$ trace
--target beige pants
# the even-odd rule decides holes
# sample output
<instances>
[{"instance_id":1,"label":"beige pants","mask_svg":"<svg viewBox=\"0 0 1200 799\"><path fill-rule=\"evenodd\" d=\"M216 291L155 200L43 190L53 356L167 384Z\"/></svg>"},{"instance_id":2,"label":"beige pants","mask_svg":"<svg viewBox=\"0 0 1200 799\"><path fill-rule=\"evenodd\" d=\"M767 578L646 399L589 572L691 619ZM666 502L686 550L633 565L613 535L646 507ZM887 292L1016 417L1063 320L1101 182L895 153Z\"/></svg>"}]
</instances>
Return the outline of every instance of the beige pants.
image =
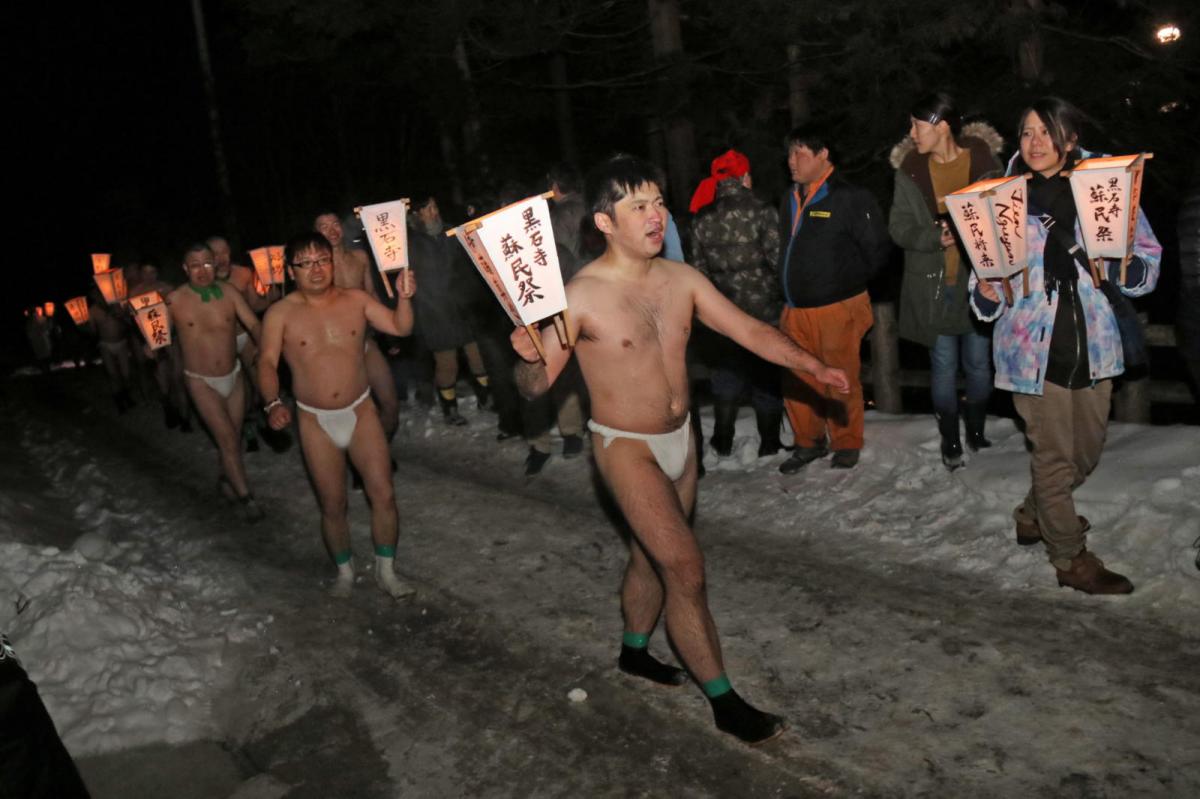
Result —
<instances>
[{"instance_id":1,"label":"beige pants","mask_svg":"<svg viewBox=\"0 0 1200 799\"><path fill-rule=\"evenodd\" d=\"M1013 394L1014 407L1026 424L1025 433L1032 447L1031 458L1032 485L1023 503L1014 512L1014 518L1022 522L1038 522L1050 560L1059 569L1069 569L1070 560L1084 549L1086 541L1072 497L1073 490L1081 485L1098 464L1105 440L1113 383L1105 379L1090 388L1071 390L1046 382L1043 395Z\"/></svg>"}]
</instances>

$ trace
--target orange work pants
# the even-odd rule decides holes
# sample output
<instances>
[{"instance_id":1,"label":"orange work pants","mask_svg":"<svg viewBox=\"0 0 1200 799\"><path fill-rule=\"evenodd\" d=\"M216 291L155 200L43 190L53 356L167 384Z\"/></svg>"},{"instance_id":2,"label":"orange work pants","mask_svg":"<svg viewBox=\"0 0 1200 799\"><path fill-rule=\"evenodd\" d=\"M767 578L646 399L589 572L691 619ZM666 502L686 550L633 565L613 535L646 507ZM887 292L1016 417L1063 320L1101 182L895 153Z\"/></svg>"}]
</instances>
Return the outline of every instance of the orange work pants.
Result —
<instances>
[{"instance_id":1,"label":"orange work pants","mask_svg":"<svg viewBox=\"0 0 1200 799\"><path fill-rule=\"evenodd\" d=\"M828 435L831 450L861 449L863 445L864 413L860 351L862 338L874 323L868 294L864 292L846 300L824 306L807 308L784 308L779 328L798 345L829 366L843 369L850 383L850 394L841 394L805 373L789 371L784 373L783 388L785 406L797 447L820 447Z\"/></svg>"}]
</instances>

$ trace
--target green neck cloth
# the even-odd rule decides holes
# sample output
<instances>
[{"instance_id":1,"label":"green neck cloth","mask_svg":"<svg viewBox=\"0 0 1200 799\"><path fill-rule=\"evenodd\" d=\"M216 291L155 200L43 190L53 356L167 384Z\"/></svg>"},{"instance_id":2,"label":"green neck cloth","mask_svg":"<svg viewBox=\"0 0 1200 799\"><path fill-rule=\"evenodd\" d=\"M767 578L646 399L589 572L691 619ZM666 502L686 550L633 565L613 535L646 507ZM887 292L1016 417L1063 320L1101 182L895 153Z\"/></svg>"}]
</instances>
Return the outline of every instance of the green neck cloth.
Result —
<instances>
[{"instance_id":1,"label":"green neck cloth","mask_svg":"<svg viewBox=\"0 0 1200 799\"><path fill-rule=\"evenodd\" d=\"M207 303L213 298L218 299L222 298L223 294L219 284L215 282L208 286L199 287L189 282L188 285L190 289L201 297L202 302Z\"/></svg>"}]
</instances>

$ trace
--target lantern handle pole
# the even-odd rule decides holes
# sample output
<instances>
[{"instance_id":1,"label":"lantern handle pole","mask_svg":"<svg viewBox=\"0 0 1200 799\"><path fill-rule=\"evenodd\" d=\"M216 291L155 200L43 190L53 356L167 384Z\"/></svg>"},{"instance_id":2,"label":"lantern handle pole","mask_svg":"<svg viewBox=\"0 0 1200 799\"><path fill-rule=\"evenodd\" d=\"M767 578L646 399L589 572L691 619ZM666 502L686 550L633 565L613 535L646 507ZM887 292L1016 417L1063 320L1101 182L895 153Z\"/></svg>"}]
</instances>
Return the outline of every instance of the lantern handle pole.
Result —
<instances>
[{"instance_id":1,"label":"lantern handle pole","mask_svg":"<svg viewBox=\"0 0 1200 799\"><path fill-rule=\"evenodd\" d=\"M536 349L543 364L547 362L546 354L539 330L535 325L527 324L525 328Z\"/></svg>"}]
</instances>

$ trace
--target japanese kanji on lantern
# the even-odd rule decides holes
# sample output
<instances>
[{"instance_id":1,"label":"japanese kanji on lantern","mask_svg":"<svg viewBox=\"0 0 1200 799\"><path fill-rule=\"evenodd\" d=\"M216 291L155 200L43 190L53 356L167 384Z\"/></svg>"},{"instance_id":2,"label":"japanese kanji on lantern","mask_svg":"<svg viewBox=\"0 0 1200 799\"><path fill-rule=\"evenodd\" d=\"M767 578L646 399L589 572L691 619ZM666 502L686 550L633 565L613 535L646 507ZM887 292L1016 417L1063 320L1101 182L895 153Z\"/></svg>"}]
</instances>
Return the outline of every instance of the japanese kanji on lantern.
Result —
<instances>
[{"instance_id":1,"label":"japanese kanji on lantern","mask_svg":"<svg viewBox=\"0 0 1200 799\"><path fill-rule=\"evenodd\" d=\"M85 325L89 320L89 311L86 297L81 296L66 300L64 304L69 314L76 325Z\"/></svg>"},{"instance_id":2,"label":"japanese kanji on lantern","mask_svg":"<svg viewBox=\"0 0 1200 799\"><path fill-rule=\"evenodd\" d=\"M143 309L156 304L164 304L164 300L158 291L153 290L148 292L131 297L128 301L130 308L135 311Z\"/></svg>"},{"instance_id":3,"label":"japanese kanji on lantern","mask_svg":"<svg viewBox=\"0 0 1200 799\"><path fill-rule=\"evenodd\" d=\"M152 351L171 345L171 333L167 306L157 292L150 292L131 299L130 304L134 311L138 326L147 343ZM158 302L145 302L157 296Z\"/></svg>"},{"instance_id":4,"label":"japanese kanji on lantern","mask_svg":"<svg viewBox=\"0 0 1200 799\"><path fill-rule=\"evenodd\" d=\"M123 269L108 269L94 273L93 277L106 303L111 304L118 304L125 301L127 294L127 286Z\"/></svg>"},{"instance_id":5,"label":"japanese kanji on lantern","mask_svg":"<svg viewBox=\"0 0 1200 799\"><path fill-rule=\"evenodd\" d=\"M1120 259L1120 280L1124 284L1127 266L1134 244L1145 161L1153 157L1152 153L1140 153L1135 155L1089 158L1077 163L1072 170L1063 173L1068 177L1075 202L1084 246L1089 259L1094 283L1099 286L1101 260L1105 258Z\"/></svg>"},{"instance_id":6,"label":"japanese kanji on lantern","mask_svg":"<svg viewBox=\"0 0 1200 799\"><path fill-rule=\"evenodd\" d=\"M573 347L575 343L567 323L567 306L547 201L554 193L549 192L522 200L448 231L447 235L455 235L467 251L478 270L516 326L525 326L540 355L545 359L545 352L536 324L551 316L562 347Z\"/></svg>"},{"instance_id":7,"label":"japanese kanji on lantern","mask_svg":"<svg viewBox=\"0 0 1200 799\"><path fill-rule=\"evenodd\" d=\"M107 253L92 253L91 257L94 273L99 273L109 271L110 265L111 255Z\"/></svg>"},{"instance_id":8,"label":"japanese kanji on lantern","mask_svg":"<svg viewBox=\"0 0 1200 799\"><path fill-rule=\"evenodd\" d=\"M285 281L284 246L269 246L254 249L249 252L254 268L255 274L261 284L267 287L275 285L283 285Z\"/></svg>"},{"instance_id":9,"label":"japanese kanji on lantern","mask_svg":"<svg viewBox=\"0 0 1200 799\"><path fill-rule=\"evenodd\" d=\"M1026 294L1028 289L1026 225L1027 215L1027 174L979 181L945 196L946 207L979 280L1001 280L1007 299L1012 300L1009 279L1018 274L1022 275Z\"/></svg>"},{"instance_id":10,"label":"japanese kanji on lantern","mask_svg":"<svg viewBox=\"0 0 1200 799\"><path fill-rule=\"evenodd\" d=\"M393 297L391 282L388 278L388 273L409 268L407 241L406 217L409 200L405 198L378 204L362 206L355 209L366 235L388 296Z\"/></svg>"}]
</instances>

